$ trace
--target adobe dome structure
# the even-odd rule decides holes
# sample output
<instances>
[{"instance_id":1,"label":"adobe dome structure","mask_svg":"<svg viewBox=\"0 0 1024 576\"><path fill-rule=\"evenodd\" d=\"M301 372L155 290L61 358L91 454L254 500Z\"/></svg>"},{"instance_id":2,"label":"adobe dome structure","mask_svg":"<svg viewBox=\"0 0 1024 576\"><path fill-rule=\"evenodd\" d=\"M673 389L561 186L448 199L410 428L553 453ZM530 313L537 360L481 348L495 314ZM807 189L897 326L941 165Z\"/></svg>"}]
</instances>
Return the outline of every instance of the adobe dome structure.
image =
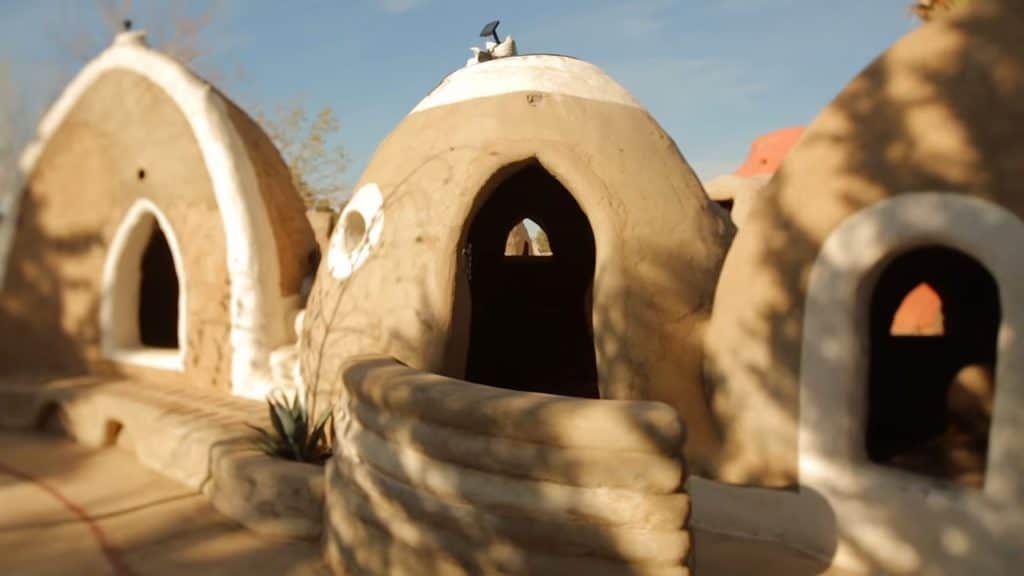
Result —
<instances>
[{"instance_id":1,"label":"adobe dome structure","mask_svg":"<svg viewBox=\"0 0 1024 576\"><path fill-rule=\"evenodd\" d=\"M1024 54L1018 41L1024 15L1019 2L981 2L907 35L852 81L817 118L764 190L736 237L723 268L707 338L708 368L715 412L725 437L717 477L726 481L765 487L800 486L798 493L735 489L722 499L751 498L766 512L752 531L785 539L843 565L896 573L1011 573L1022 559L1018 542L1024 516L1024 447L1018 432L1024 410L1024 270L1017 247L1024 246L1024 199L1019 184L1024 176ZM924 282L938 294L944 327L939 334L900 334L892 328L899 303ZM957 528L957 541L970 542L970 555L935 534L948 526ZM972 389L974 409L957 403Z\"/></svg>"},{"instance_id":2,"label":"adobe dome structure","mask_svg":"<svg viewBox=\"0 0 1024 576\"><path fill-rule=\"evenodd\" d=\"M268 138L246 114L213 87L170 58L148 48L142 32L126 32L78 74L42 120L37 138L21 158L25 181L16 226L8 226L11 244L0 300L0 365L5 373L81 374L95 371L177 377L197 386L227 389L239 395L260 397L271 386L270 352L294 340L293 319L299 307L299 288L317 248L286 166Z\"/></svg>"},{"instance_id":3,"label":"adobe dome structure","mask_svg":"<svg viewBox=\"0 0 1024 576\"><path fill-rule=\"evenodd\" d=\"M673 141L630 94L594 65L564 56L528 54L475 63L450 75L411 112L380 145L338 221L305 312L300 349L303 381L339 396L336 453L327 470L327 559L341 573L413 573L686 573L691 560L684 455L698 468L715 450L717 442L702 384L702 341L715 282L732 228L709 200ZM551 254L533 251L522 238L533 222L546 234Z\"/></svg>"},{"instance_id":4,"label":"adobe dome structure","mask_svg":"<svg viewBox=\"0 0 1024 576\"><path fill-rule=\"evenodd\" d=\"M685 415L693 459L715 445L700 377L702 331L730 229L714 210L673 141L632 96L594 65L564 56L530 55L505 58L457 70L429 94L379 146L339 222L310 300L302 349L305 380L335 383L341 361L363 354L387 354L414 368L484 384L580 397L664 401ZM529 217L549 235L552 257L506 257L504 251L510 231Z\"/></svg>"},{"instance_id":5,"label":"adobe dome structure","mask_svg":"<svg viewBox=\"0 0 1024 576\"><path fill-rule=\"evenodd\" d=\"M144 463L207 495L217 509L260 533L319 541L324 559L338 574L650 574L684 576L694 573L1011 574L1024 562L1024 270L1019 252L1024 240L1024 73L1024 7L1009 0L988 0L910 33L855 78L804 132L791 128L755 141L746 165L705 192L674 142L633 96L596 66L567 56L517 55L514 41L496 39L421 100L380 145L334 226L332 213L306 216L284 161L254 122L208 83L146 46L141 33L124 32L66 88L22 159L26 180L14 225L0 296L0 425L36 429L59 425L87 445L126 445ZM242 425L274 420L290 451L303 446L322 467L284 459L284 450ZM288 431L281 418L300 409L334 431L327 455L304 419ZM733 223L715 201L748 201Z\"/></svg>"}]
</instances>

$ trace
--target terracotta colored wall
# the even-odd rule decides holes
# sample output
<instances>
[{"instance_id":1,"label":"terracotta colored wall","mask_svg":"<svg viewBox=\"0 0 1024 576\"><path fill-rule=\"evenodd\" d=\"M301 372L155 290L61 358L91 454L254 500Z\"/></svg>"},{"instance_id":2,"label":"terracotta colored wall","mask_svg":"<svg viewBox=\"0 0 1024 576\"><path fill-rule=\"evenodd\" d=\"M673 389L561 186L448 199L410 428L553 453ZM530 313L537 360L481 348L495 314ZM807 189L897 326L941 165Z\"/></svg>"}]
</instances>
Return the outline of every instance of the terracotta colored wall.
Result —
<instances>
[{"instance_id":1,"label":"terracotta colored wall","mask_svg":"<svg viewBox=\"0 0 1024 576\"><path fill-rule=\"evenodd\" d=\"M119 223L136 198L149 198L167 215L179 240L186 266L188 301L188 336L187 378L197 385L229 388L230 366L228 292L224 233L211 183L194 137L184 115L161 89L129 71L107 71L83 96L50 141L28 182L9 263L7 281L0 299L0 364L5 372L46 370L81 372L102 363L99 352L99 292L106 250Z\"/></svg>"},{"instance_id":2,"label":"terracotta colored wall","mask_svg":"<svg viewBox=\"0 0 1024 576\"><path fill-rule=\"evenodd\" d=\"M774 131L760 136L753 141L747 158L742 166L736 170L735 174L742 176L752 176L762 174L770 175L775 173L791 150L806 130L802 127L791 127Z\"/></svg>"},{"instance_id":3,"label":"terracotta colored wall","mask_svg":"<svg viewBox=\"0 0 1024 576\"><path fill-rule=\"evenodd\" d=\"M767 188L734 242L722 272L708 338L709 372L714 378L714 405L726 442L718 476L729 481L779 485L796 482L797 426L800 415L798 383L803 325L803 311L809 271L825 238L848 216L883 199L915 191L958 192L996 203L1024 218L1024 198L1019 187L1024 175L1024 55L1019 48L1019 32L1024 24L1019 4L993 1L911 33L855 79L817 119Z\"/></svg>"},{"instance_id":4,"label":"terracotta colored wall","mask_svg":"<svg viewBox=\"0 0 1024 576\"><path fill-rule=\"evenodd\" d=\"M459 254L464 232L496 173L509 165L534 157L571 192L587 217L595 235L597 258L593 295L593 321L600 393L607 398L662 400L679 410L689 426L688 453L698 465L716 443L701 378L703 328L727 238L726 224L718 217L673 142L642 109L566 96L516 92L413 113L382 143L359 183L377 182L385 196L382 242L347 282L335 281L323 264L307 313L303 347L303 369L307 381L336 385L341 361L356 354L388 354L416 368L460 377L466 361L468 294Z\"/></svg>"}]
</instances>

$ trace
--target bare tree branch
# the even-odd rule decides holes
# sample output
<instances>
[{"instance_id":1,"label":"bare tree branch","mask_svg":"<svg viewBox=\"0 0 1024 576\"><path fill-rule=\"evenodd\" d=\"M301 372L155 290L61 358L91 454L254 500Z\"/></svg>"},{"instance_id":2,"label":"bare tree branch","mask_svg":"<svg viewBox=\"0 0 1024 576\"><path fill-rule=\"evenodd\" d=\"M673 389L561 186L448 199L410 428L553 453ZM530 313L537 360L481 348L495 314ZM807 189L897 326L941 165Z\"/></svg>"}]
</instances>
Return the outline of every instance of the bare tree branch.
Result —
<instances>
[{"instance_id":1,"label":"bare tree branch","mask_svg":"<svg viewBox=\"0 0 1024 576\"><path fill-rule=\"evenodd\" d=\"M340 131L340 123L332 108L323 107L311 119L303 103L296 103L289 106L278 106L272 115L258 114L257 119L277 146L291 172L294 185L308 207L337 207L349 191L343 179L350 163L344 146L329 144L331 137Z\"/></svg>"}]
</instances>

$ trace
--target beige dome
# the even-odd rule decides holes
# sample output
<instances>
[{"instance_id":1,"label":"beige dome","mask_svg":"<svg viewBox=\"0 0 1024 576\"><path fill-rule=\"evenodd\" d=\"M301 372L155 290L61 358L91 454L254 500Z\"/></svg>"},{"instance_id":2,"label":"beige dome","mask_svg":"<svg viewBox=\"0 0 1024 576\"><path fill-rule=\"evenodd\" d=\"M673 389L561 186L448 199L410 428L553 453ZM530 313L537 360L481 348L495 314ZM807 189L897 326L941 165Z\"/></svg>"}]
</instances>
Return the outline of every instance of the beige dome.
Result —
<instances>
[{"instance_id":1,"label":"beige dome","mask_svg":"<svg viewBox=\"0 0 1024 576\"><path fill-rule=\"evenodd\" d=\"M788 485L797 480L797 429L805 414L800 402L801 367L808 319L804 314L812 268L827 239L846 220L873 207L915 193L938 193L949 197L978 199L1020 217L1024 216L1024 198L1018 186L1024 170L1024 78L1024 51L1020 51L1019 34L1024 24L1018 2L977 2L975 7L920 28L901 40L855 78L817 118L764 190L734 241L723 268L708 336L709 371L714 377L715 410L727 439L719 474L731 481ZM931 203L924 201L916 211L909 199L910 215L876 226L876 230L909 228L916 218L929 217ZM957 247L959 231L942 225L945 231L929 238ZM866 252L872 236L845 247L846 255ZM853 348L840 353L855 356L860 352Z\"/></svg>"},{"instance_id":2,"label":"beige dome","mask_svg":"<svg viewBox=\"0 0 1024 576\"><path fill-rule=\"evenodd\" d=\"M7 371L42 370L77 373L96 369L121 371L146 370L148 378L180 372L197 385L232 389L237 394L260 396L270 385L269 355L273 348L294 341L292 322L315 243L287 168L271 142L253 120L219 92L176 61L148 47L141 31L123 33L73 80L40 123L38 137L21 157L26 186L20 197L19 225L14 235L0 299L0 364ZM147 322L139 319L139 308L153 311L161 346L147 345ZM139 278L158 278L152 307ZM164 265L158 275L144 271L149 254Z\"/></svg>"},{"instance_id":3,"label":"beige dome","mask_svg":"<svg viewBox=\"0 0 1024 576\"><path fill-rule=\"evenodd\" d=\"M339 363L358 354L388 354L413 367L480 383L581 396L663 400L682 412L690 428L688 447L698 454L714 442L701 382L702 331L727 238L727 224L712 209L695 176L667 134L624 89L595 66L563 56L535 55L504 58L457 70L419 104L380 145L339 222L307 310L302 362L306 381L337 387ZM503 258L508 232L526 217L540 224L548 236L554 256Z\"/></svg>"}]
</instances>

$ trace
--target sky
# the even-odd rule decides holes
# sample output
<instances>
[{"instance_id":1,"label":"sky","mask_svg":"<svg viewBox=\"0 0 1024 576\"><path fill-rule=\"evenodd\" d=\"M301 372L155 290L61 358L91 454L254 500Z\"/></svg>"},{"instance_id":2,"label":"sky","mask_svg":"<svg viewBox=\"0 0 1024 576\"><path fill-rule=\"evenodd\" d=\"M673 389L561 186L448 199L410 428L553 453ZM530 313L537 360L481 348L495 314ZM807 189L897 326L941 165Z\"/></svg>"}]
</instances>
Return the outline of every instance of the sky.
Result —
<instances>
[{"instance_id":1,"label":"sky","mask_svg":"<svg viewBox=\"0 0 1024 576\"><path fill-rule=\"evenodd\" d=\"M513 35L521 53L559 53L582 58L605 70L643 103L675 141L702 180L732 171L742 163L755 136L780 128L808 124L842 87L886 48L918 25L906 10L910 0L859 0L848 2L800 0L520 0L500 2L453 0L305 0L297 3L266 0L221 0L214 3L134 0L129 11L136 28L165 31L175 12L212 13L213 19L201 34L202 55L192 64L251 114L301 102L311 109L330 106L343 125L336 139L348 149L352 163L344 180L354 184L378 144L425 95L469 58L469 46L483 44L478 35L485 22L500 18L499 35ZM111 38L96 3L85 0L0 0L0 67L7 66L21 107L13 121L32 125L79 67Z\"/></svg>"}]
</instances>

